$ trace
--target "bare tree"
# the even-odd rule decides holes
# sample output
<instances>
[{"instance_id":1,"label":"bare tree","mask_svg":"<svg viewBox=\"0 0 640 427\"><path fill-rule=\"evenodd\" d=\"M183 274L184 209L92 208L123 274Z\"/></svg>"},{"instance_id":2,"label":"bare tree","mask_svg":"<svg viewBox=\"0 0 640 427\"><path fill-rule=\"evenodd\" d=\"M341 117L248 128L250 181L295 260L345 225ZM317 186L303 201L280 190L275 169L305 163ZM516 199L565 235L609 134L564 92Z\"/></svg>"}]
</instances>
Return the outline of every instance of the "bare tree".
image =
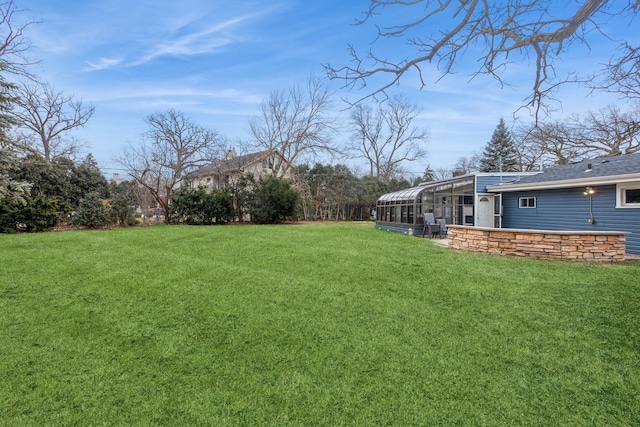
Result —
<instances>
[{"instance_id":1,"label":"bare tree","mask_svg":"<svg viewBox=\"0 0 640 427\"><path fill-rule=\"evenodd\" d=\"M8 139L6 133L15 123L10 113L13 104L16 100L12 92L15 88L14 84L7 80L7 75L21 76L32 78L28 70L29 66L35 63L27 58L26 53L31 46L24 39L23 34L27 27L36 23L32 21L21 24L16 24L17 14L24 12L15 7L13 0L0 2L0 147L8 147Z\"/></svg>"},{"instance_id":2,"label":"bare tree","mask_svg":"<svg viewBox=\"0 0 640 427\"><path fill-rule=\"evenodd\" d=\"M616 106L609 106L596 112L590 111L582 115L573 115L562 121L536 123L521 127L517 130L517 147L520 157L523 170L535 170L550 164L564 164L585 159L590 157L609 156L614 156L626 153L630 154L640 151L640 104L636 104L635 108L627 112L623 112Z\"/></svg>"},{"instance_id":3,"label":"bare tree","mask_svg":"<svg viewBox=\"0 0 640 427\"><path fill-rule=\"evenodd\" d=\"M286 161L278 165L274 175L281 175L288 172L302 156L316 156L322 153L335 153L339 151L331 139L335 131L334 120L328 113L332 103L332 96L326 85L319 79L313 76L308 79L306 86L296 84L288 92L278 91L272 92L268 99L261 104L259 115L250 120L250 130L257 146L270 150L276 150L283 156Z\"/></svg>"},{"instance_id":4,"label":"bare tree","mask_svg":"<svg viewBox=\"0 0 640 427\"><path fill-rule=\"evenodd\" d=\"M369 165L371 175L384 179L389 179L400 172L401 164L426 158L426 151L423 144L429 139L428 130L413 125L414 121L422 111L417 105L410 102L403 96L396 96L387 102L379 104L377 110L367 105L359 104L355 106L351 113L352 139L352 148L358 153L358 157L365 159Z\"/></svg>"},{"instance_id":5,"label":"bare tree","mask_svg":"<svg viewBox=\"0 0 640 427\"><path fill-rule=\"evenodd\" d=\"M575 129L566 122L555 121L555 122L536 123L526 126L522 126L516 130L516 146L523 171L538 170L549 165L561 165L580 160L585 156L584 149L578 148L577 142L580 138Z\"/></svg>"},{"instance_id":6,"label":"bare tree","mask_svg":"<svg viewBox=\"0 0 640 427\"><path fill-rule=\"evenodd\" d=\"M543 167L554 164L566 164L584 159L587 155L587 151L581 142L583 138L579 129L567 121L554 121L556 122L535 123L529 126L521 127L516 131L516 145L523 171L538 170Z\"/></svg>"},{"instance_id":7,"label":"bare tree","mask_svg":"<svg viewBox=\"0 0 640 427\"><path fill-rule=\"evenodd\" d=\"M543 147L546 142L546 138L540 137L543 132L538 132L541 126L536 127L524 126L520 126L513 131L515 145L518 152L520 168L523 171L531 171L540 170L547 160L548 154ZM554 162L549 162L553 164Z\"/></svg>"},{"instance_id":8,"label":"bare tree","mask_svg":"<svg viewBox=\"0 0 640 427\"><path fill-rule=\"evenodd\" d=\"M195 123L182 112L171 109L165 112L152 114L147 117L146 121L150 128L139 145L129 144L117 160L134 180L148 190L163 211L165 223L170 223L170 199L175 190L179 187L181 181L187 174L208 163L220 158L221 150L221 139L215 131L206 129Z\"/></svg>"},{"instance_id":9,"label":"bare tree","mask_svg":"<svg viewBox=\"0 0 640 427\"><path fill-rule=\"evenodd\" d=\"M589 155L604 156L614 156L626 153L630 154L640 151L640 104L636 104L634 112L622 112L618 106L609 106L596 112L590 111L583 116L573 116L570 120L574 128L578 129L581 135L581 140L577 142L579 147L583 148Z\"/></svg>"},{"instance_id":10,"label":"bare tree","mask_svg":"<svg viewBox=\"0 0 640 427\"><path fill-rule=\"evenodd\" d=\"M78 153L81 145L77 139L69 136L68 132L84 126L93 115L95 108L91 105L84 105L82 101L56 90L52 85L28 82L20 84L17 88L15 94L16 98L11 115L17 126L11 138L10 143L17 151L41 155L48 163L56 156L71 157Z\"/></svg>"},{"instance_id":11,"label":"bare tree","mask_svg":"<svg viewBox=\"0 0 640 427\"><path fill-rule=\"evenodd\" d=\"M599 80L595 79L591 83L591 87L596 90L601 89L620 94L622 98L631 99L640 99L640 47L635 47L625 43L622 49L623 54L618 57L613 57L606 66L604 73L599 76Z\"/></svg>"},{"instance_id":12,"label":"bare tree","mask_svg":"<svg viewBox=\"0 0 640 427\"><path fill-rule=\"evenodd\" d=\"M359 24L374 20L379 16L388 17L389 22L397 16L408 17L400 22L379 26L377 36L372 44L384 39L404 38L406 45L414 50L412 55L393 59L375 53L373 48L363 57L353 46L349 47L352 65L335 68L330 65L324 67L331 79L343 79L348 87L359 85L365 86L379 77L386 78L364 97L385 95L388 89L400 83L401 78L411 71L415 71L423 87L427 84L425 74L429 64L435 63L441 77L456 71L456 66L463 58L474 55L471 59L480 65L472 76L489 75L505 86L502 73L516 57L533 58L532 90L525 104L533 108L537 117L560 84L590 80L594 77L580 76L577 72L566 75L559 75L556 65L573 44L590 46L586 39L589 33L604 33L604 23L610 24L612 17L619 17L630 22L640 7L640 0L621 1L589 0L559 6L555 0L533 0L525 2L491 2L487 0L372 0L363 20L355 22ZM637 64L637 50L631 47L632 55L610 61L609 70L615 75L616 70L629 70L629 64ZM605 37L613 46L626 44Z\"/></svg>"},{"instance_id":13,"label":"bare tree","mask_svg":"<svg viewBox=\"0 0 640 427\"><path fill-rule=\"evenodd\" d=\"M435 169L433 176L436 181L444 180L449 179L453 177L453 171L450 169L440 167L442 168L439 168Z\"/></svg>"},{"instance_id":14,"label":"bare tree","mask_svg":"<svg viewBox=\"0 0 640 427\"><path fill-rule=\"evenodd\" d=\"M480 154L474 152L469 156L463 156L459 157L457 161L453 167L453 171L456 175L459 174L464 175L475 172L479 171L480 159Z\"/></svg>"},{"instance_id":15,"label":"bare tree","mask_svg":"<svg viewBox=\"0 0 640 427\"><path fill-rule=\"evenodd\" d=\"M25 11L16 8L13 0L0 2L0 71L14 75L32 77L27 68L35 63L26 56L26 52L30 49L31 45L24 40L24 31L31 25L38 22L32 21L20 24L16 24L16 15Z\"/></svg>"}]
</instances>

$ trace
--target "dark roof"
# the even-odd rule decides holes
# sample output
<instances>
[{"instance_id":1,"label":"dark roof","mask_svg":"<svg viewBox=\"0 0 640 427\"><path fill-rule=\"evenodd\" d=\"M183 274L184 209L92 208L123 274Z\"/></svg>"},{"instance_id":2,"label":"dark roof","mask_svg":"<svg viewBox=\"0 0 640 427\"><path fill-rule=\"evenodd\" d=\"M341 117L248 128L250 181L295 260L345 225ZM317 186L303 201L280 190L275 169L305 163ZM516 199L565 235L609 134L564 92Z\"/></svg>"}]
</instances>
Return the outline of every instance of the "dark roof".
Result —
<instances>
[{"instance_id":1,"label":"dark roof","mask_svg":"<svg viewBox=\"0 0 640 427\"><path fill-rule=\"evenodd\" d=\"M636 153L610 157L597 158L569 164L552 166L544 169L540 173L522 178L517 181L500 186L505 190L514 187L534 186L541 187L547 184L553 184L560 185L563 183L581 185L590 181L597 182L605 182L609 180L614 180L619 177L627 175L637 175L640 180L640 153ZM495 190L499 186L490 186Z\"/></svg>"},{"instance_id":2,"label":"dark roof","mask_svg":"<svg viewBox=\"0 0 640 427\"><path fill-rule=\"evenodd\" d=\"M248 165L262 160L275 151L273 150L265 150L259 152L242 155L236 155L224 160L219 161L205 166L190 174L191 177L214 175L231 172L238 172Z\"/></svg>"}]
</instances>

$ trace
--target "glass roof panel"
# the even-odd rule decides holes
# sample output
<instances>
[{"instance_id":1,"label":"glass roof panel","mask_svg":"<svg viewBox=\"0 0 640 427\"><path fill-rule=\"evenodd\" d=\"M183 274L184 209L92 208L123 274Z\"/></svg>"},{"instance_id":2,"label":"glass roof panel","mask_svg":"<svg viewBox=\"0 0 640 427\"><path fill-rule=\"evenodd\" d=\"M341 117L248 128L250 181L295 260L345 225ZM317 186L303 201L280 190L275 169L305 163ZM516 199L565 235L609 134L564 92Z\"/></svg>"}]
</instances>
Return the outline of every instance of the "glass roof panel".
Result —
<instances>
[{"instance_id":1,"label":"glass roof panel","mask_svg":"<svg viewBox=\"0 0 640 427\"><path fill-rule=\"evenodd\" d=\"M412 202L416 200L417 196L425 189L424 185L419 187L414 187L407 189L397 191L392 193L388 193L381 196L377 201L387 201L408 200Z\"/></svg>"},{"instance_id":2,"label":"glass roof panel","mask_svg":"<svg viewBox=\"0 0 640 427\"><path fill-rule=\"evenodd\" d=\"M378 202L408 201L412 203L415 202L422 192L437 192L446 190L451 191L451 190L465 186L473 185L474 181L474 176L465 175L451 179L425 183L419 186L401 190L383 195L378 199ZM473 188L471 188L469 192L473 193ZM462 190L466 192L466 189Z\"/></svg>"}]
</instances>

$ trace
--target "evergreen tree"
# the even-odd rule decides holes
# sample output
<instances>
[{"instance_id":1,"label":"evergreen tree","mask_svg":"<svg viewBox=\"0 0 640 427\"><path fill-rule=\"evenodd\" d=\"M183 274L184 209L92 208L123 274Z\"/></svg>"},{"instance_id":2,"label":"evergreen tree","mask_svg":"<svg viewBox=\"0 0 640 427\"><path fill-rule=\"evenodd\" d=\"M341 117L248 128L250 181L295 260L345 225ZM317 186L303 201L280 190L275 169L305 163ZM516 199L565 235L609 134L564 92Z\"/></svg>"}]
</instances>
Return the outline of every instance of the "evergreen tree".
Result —
<instances>
[{"instance_id":1,"label":"evergreen tree","mask_svg":"<svg viewBox=\"0 0 640 427\"><path fill-rule=\"evenodd\" d=\"M260 179L257 183L256 187L248 202L249 212L253 221L257 223L279 223L291 219L297 219L297 210L300 200L299 192L291 188L289 181L287 180L270 175L269 177Z\"/></svg>"},{"instance_id":2,"label":"evergreen tree","mask_svg":"<svg viewBox=\"0 0 640 427\"><path fill-rule=\"evenodd\" d=\"M100 198L105 199L109 197L109 190L108 183L100 171L93 156L89 154L82 162L75 164L71 159L63 157L57 157L48 162L41 156L30 154L23 158L19 159L19 169L15 177L32 184L31 194L35 196L40 195L49 198L56 198L63 210L76 209L84 197L91 192L96 192Z\"/></svg>"},{"instance_id":3,"label":"evergreen tree","mask_svg":"<svg viewBox=\"0 0 640 427\"><path fill-rule=\"evenodd\" d=\"M57 213L58 209L58 205L55 199L39 196L33 197L26 195L21 203L6 197L0 198L0 233L11 233L19 231L30 232L41 232L50 230L58 224L59 218Z\"/></svg>"},{"instance_id":4,"label":"evergreen tree","mask_svg":"<svg viewBox=\"0 0 640 427\"><path fill-rule=\"evenodd\" d=\"M482 158L480 160L480 172L515 172L520 171L519 162L519 157L511 134L506 128L505 121L501 118L498 125L494 131L490 142L486 146L483 152Z\"/></svg>"},{"instance_id":5,"label":"evergreen tree","mask_svg":"<svg viewBox=\"0 0 640 427\"><path fill-rule=\"evenodd\" d=\"M428 164L421 178L418 179L418 182L415 183L416 185L421 182L431 182L436 180L435 177L435 173L430 164Z\"/></svg>"},{"instance_id":6,"label":"evergreen tree","mask_svg":"<svg viewBox=\"0 0 640 427\"><path fill-rule=\"evenodd\" d=\"M241 176L239 180L230 188L235 202L235 216L238 221L244 221L245 217L245 214L248 214L248 204L255 189L256 185L256 181L253 174L249 173Z\"/></svg>"},{"instance_id":7,"label":"evergreen tree","mask_svg":"<svg viewBox=\"0 0 640 427\"><path fill-rule=\"evenodd\" d=\"M56 158L51 162L47 162L41 156L30 154L19 159L19 168L17 172L16 178L23 180L32 184L31 193L34 197L38 196L42 196L46 198L54 198L58 200L61 210L66 211L77 206L77 204L71 201L76 199L71 196L75 193L71 178L74 167L73 163L70 159L62 158Z\"/></svg>"},{"instance_id":8,"label":"evergreen tree","mask_svg":"<svg viewBox=\"0 0 640 427\"><path fill-rule=\"evenodd\" d=\"M110 224L111 220L109 211L100 198L100 195L96 192L90 192L83 198L78 207L75 215L72 220L73 225L91 228L99 228Z\"/></svg>"},{"instance_id":9,"label":"evergreen tree","mask_svg":"<svg viewBox=\"0 0 640 427\"><path fill-rule=\"evenodd\" d=\"M1 74L0 76L0 147L5 147L8 143L8 139L6 133L10 128L16 124L11 112L14 103L17 99L10 93L16 87L12 84L7 82ZM5 68L0 60L0 73Z\"/></svg>"},{"instance_id":10,"label":"evergreen tree","mask_svg":"<svg viewBox=\"0 0 640 427\"><path fill-rule=\"evenodd\" d=\"M16 172L19 168L17 160L11 152L0 149L0 199L6 198L18 203L26 204L25 197L26 196L30 195L32 184L24 180L17 179Z\"/></svg>"},{"instance_id":11,"label":"evergreen tree","mask_svg":"<svg viewBox=\"0 0 640 427\"><path fill-rule=\"evenodd\" d=\"M72 206L77 206L85 195L91 192L96 192L100 198L106 199L110 197L108 182L102 174L94 157L89 153L83 161L73 166L70 172L70 179L72 187L72 193L70 202Z\"/></svg>"},{"instance_id":12,"label":"evergreen tree","mask_svg":"<svg viewBox=\"0 0 640 427\"><path fill-rule=\"evenodd\" d=\"M123 226L134 225L136 221L134 213L137 202L135 194L135 190L136 184L128 181L124 181L120 183L112 182L109 185L109 192L111 197L109 201L111 218L113 223Z\"/></svg>"}]
</instances>

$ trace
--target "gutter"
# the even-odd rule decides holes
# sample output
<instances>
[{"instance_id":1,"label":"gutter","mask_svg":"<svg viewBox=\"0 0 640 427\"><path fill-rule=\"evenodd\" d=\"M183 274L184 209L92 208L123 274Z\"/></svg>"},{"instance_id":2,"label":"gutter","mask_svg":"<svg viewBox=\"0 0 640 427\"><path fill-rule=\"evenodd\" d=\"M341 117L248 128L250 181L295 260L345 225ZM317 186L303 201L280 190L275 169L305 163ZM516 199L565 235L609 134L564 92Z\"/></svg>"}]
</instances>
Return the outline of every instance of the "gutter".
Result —
<instances>
[{"instance_id":1,"label":"gutter","mask_svg":"<svg viewBox=\"0 0 640 427\"><path fill-rule=\"evenodd\" d=\"M622 175L595 177L584 178L554 181L548 181L532 183L509 183L487 186L487 191L494 192L507 192L537 190L566 188L579 187L587 185L595 186L596 185L605 185L640 181L640 174L626 174Z\"/></svg>"}]
</instances>

